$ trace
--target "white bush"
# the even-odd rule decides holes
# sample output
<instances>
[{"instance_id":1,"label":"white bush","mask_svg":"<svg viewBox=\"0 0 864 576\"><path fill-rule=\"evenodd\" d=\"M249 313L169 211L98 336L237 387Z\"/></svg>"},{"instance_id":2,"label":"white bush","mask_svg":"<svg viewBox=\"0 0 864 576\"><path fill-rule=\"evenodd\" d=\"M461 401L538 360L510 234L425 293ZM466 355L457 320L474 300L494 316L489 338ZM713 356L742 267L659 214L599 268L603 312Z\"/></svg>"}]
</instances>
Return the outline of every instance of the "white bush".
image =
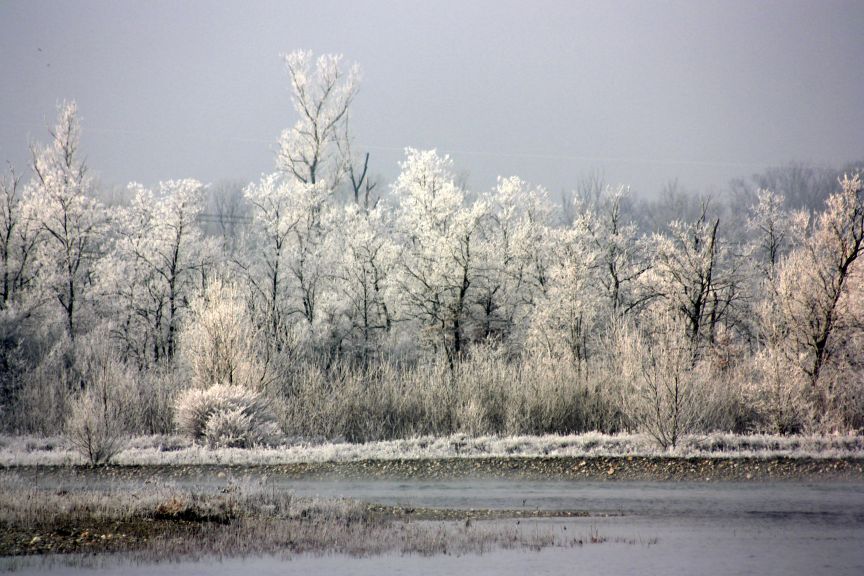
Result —
<instances>
[{"instance_id":1,"label":"white bush","mask_svg":"<svg viewBox=\"0 0 864 576\"><path fill-rule=\"evenodd\" d=\"M179 431L197 441L205 441L210 447L247 447L270 444L278 438L278 428L263 396L242 386L232 385L216 385L206 389L193 389L180 394L175 405L175 420Z\"/></svg>"},{"instance_id":2,"label":"white bush","mask_svg":"<svg viewBox=\"0 0 864 576\"><path fill-rule=\"evenodd\" d=\"M241 408L217 409L207 420L204 431L204 436L210 448L244 448L270 444L279 436L277 426L272 421L260 422Z\"/></svg>"}]
</instances>

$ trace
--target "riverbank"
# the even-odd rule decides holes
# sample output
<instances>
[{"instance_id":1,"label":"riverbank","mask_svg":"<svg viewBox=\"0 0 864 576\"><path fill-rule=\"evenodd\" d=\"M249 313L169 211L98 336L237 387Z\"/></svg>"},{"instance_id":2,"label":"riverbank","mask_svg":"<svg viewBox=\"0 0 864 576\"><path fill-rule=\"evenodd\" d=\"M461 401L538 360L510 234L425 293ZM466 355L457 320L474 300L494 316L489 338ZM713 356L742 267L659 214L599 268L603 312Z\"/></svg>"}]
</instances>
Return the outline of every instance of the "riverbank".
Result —
<instances>
[{"instance_id":1,"label":"riverbank","mask_svg":"<svg viewBox=\"0 0 864 576\"><path fill-rule=\"evenodd\" d=\"M231 448L210 449L175 435L138 436L129 438L110 462L117 466L239 465L253 466L335 463L383 462L497 458L583 458L594 459L627 457L647 459L732 459L755 460L762 459L864 461L864 436L848 435L741 435L722 433L684 437L674 449L662 449L648 436L636 434L605 434L590 432L576 435L511 436L504 437L455 435L438 437L422 437L357 444L325 440L287 439L281 445L251 449ZM85 464L85 460L63 437L10 436L0 436L0 467L41 466L71 466Z\"/></svg>"},{"instance_id":2,"label":"riverbank","mask_svg":"<svg viewBox=\"0 0 864 576\"><path fill-rule=\"evenodd\" d=\"M864 481L864 458L719 457L625 456L536 457L470 457L435 459L408 459L314 462L263 465L231 464L174 465L114 465L94 467L82 465L64 466L17 466L4 469L39 483L40 478L59 479L72 477L105 480L133 480L150 481L169 479L195 480L199 478L226 477L265 477L269 475L300 479L330 479L351 480L374 479L445 480L467 478L537 480L634 481L688 482L699 481Z\"/></svg>"}]
</instances>

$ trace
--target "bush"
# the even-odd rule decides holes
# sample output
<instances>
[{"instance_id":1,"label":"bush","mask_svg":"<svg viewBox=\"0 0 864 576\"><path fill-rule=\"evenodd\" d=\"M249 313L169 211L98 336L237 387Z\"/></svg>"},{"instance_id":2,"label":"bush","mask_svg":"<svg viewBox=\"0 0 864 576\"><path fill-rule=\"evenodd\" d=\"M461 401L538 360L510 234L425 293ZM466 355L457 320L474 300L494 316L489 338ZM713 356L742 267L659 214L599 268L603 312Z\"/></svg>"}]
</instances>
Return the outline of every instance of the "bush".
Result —
<instances>
[{"instance_id":1,"label":"bush","mask_svg":"<svg viewBox=\"0 0 864 576\"><path fill-rule=\"evenodd\" d=\"M86 458L91 465L97 465L109 462L125 445L125 428L119 404L106 396L99 389L89 389L76 396L72 401L69 415L66 426L66 436L76 450Z\"/></svg>"},{"instance_id":2,"label":"bush","mask_svg":"<svg viewBox=\"0 0 864 576\"><path fill-rule=\"evenodd\" d=\"M278 429L264 397L260 394L241 386L233 385L216 385L206 389L193 389L180 394L175 405L175 420L179 431L197 441L204 441L211 447L248 447L271 444L279 438Z\"/></svg>"},{"instance_id":3,"label":"bush","mask_svg":"<svg viewBox=\"0 0 864 576\"><path fill-rule=\"evenodd\" d=\"M709 363L698 359L695 345L675 322L664 317L651 334L622 331L619 336L623 378L627 386L622 397L622 411L633 429L649 434L663 448L675 447L682 436L704 430L712 419L717 407L714 391L710 383Z\"/></svg>"},{"instance_id":4,"label":"bush","mask_svg":"<svg viewBox=\"0 0 864 576\"><path fill-rule=\"evenodd\" d=\"M267 363L259 359L258 347L260 334L251 319L248 307L236 285L214 281L207 288L204 294L191 303L188 319L180 337L180 351L191 367L193 384L202 388L224 384L259 388L267 381Z\"/></svg>"},{"instance_id":5,"label":"bush","mask_svg":"<svg viewBox=\"0 0 864 576\"><path fill-rule=\"evenodd\" d=\"M211 448L244 448L257 445L267 444L278 435L274 423L265 424L254 422L252 417L241 408L217 409L207 420L204 431L204 437Z\"/></svg>"},{"instance_id":6,"label":"bush","mask_svg":"<svg viewBox=\"0 0 864 576\"><path fill-rule=\"evenodd\" d=\"M69 383L72 379L71 365L73 364L71 348L68 340L62 340L53 346L39 351L42 357L26 373L19 375L20 383L17 388L13 402L8 413L8 426L17 432L34 433L46 435L58 435L63 433L63 428L69 409L73 394Z\"/></svg>"},{"instance_id":7,"label":"bush","mask_svg":"<svg viewBox=\"0 0 864 576\"><path fill-rule=\"evenodd\" d=\"M137 406L135 428L137 432L145 434L170 434L174 429L174 402L177 391L181 389L182 377L178 370L174 369L169 363L154 367L147 371L140 373L135 398L135 402Z\"/></svg>"},{"instance_id":8,"label":"bush","mask_svg":"<svg viewBox=\"0 0 864 576\"><path fill-rule=\"evenodd\" d=\"M70 391L70 405L65 424L67 438L80 453L93 465L106 463L124 447L127 432L136 420L136 407L137 391L134 383L135 373L115 357L115 352L109 344L107 328L102 327L83 337L71 351L74 362L68 384Z\"/></svg>"}]
</instances>

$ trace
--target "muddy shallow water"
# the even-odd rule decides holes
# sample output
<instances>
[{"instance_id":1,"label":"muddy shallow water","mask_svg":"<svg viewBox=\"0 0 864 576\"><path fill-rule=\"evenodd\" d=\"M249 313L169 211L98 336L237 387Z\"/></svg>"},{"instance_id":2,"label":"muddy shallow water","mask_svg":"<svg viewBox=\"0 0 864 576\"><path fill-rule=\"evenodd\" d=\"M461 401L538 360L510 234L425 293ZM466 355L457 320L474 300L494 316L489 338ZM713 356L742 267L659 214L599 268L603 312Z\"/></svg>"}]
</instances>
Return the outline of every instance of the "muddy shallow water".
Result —
<instances>
[{"instance_id":1,"label":"muddy shallow water","mask_svg":"<svg viewBox=\"0 0 864 576\"><path fill-rule=\"evenodd\" d=\"M598 536L606 542L570 548L553 548L540 551L494 550L484 554L432 557L388 555L363 558L336 556L263 557L240 559L213 559L156 564L130 565L119 557L103 558L104 567L93 566L93 559L85 559L86 569L51 564L37 558L15 560L21 574L235 574L246 571L251 574L614 574L864 574L864 482L607 482L471 479L431 481L417 480L306 480L270 474L264 481L269 485L303 496L346 497L388 505L458 509L549 510L589 512L589 517L493 520L503 524L520 522L520 529L552 529ZM231 482L261 482L262 476L236 476L215 472L211 477L146 479L195 488L198 492L218 491ZM95 487L92 476L60 475L39 478L39 488L72 490ZM119 487L140 484L141 478L101 479L105 486ZM12 566L8 560L0 560L0 568Z\"/></svg>"},{"instance_id":2,"label":"muddy shallow water","mask_svg":"<svg viewBox=\"0 0 864 576\"><path fill-rule=\"evenodd\" d=\"M495 550L489 553L430 557L391 555L356 558L341 556L298 556L287 558L270 556L241 559L206 558L196 562L130 565L115 558L102 568L49 567L37 563L23 569L21 574L115 574L127 576L208 574L228 576L241 573L283 575L474 574L654 574L683 575L698 574L811 575L818 574L859 575L864 573L864 553L861 549L864 533L861 527L839 526L824 523L803 525L787 522L776 523L746 520L715 522L705 519L663 519L639 517L567 520L570 530L592 531L609 539L606 543L570 548L553 548L536 551ZM538 525L554 524L555 520L537 520Z\"/></svg>"}]
</instances>

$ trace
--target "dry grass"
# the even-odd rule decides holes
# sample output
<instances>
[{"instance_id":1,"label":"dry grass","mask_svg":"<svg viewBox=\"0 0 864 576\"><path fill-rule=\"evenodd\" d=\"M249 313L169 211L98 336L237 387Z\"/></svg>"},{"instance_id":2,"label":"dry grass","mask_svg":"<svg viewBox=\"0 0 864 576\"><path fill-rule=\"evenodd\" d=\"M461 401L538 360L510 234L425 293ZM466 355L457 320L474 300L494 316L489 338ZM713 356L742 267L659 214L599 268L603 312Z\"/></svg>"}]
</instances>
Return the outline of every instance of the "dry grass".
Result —
<instances>
[{"instance_id":1,"label":"dry grass","mask_svg":"<svg viewBox=\"0 0 864 576\"><path fill-rule=\"evenodd\" d=\"M685 436L675 449L663 450L648 436L636 434L606 434L590 432L576 435L498 436L456 434L442 437L423 436L406 439L360 443L296 440L281 446L250 449L228 448L210 449L178 436L139 436L129 439L124 450L112 460L115 465L264 465L371 460L429 459L522 456L610 457L615 456L661 456L725 458L746 457L827 458L864 459L864 435L744 435L725 433ZM0 436L0 466L67 466L87 462L60 437Z\"/></svg>"}]
</instances>

